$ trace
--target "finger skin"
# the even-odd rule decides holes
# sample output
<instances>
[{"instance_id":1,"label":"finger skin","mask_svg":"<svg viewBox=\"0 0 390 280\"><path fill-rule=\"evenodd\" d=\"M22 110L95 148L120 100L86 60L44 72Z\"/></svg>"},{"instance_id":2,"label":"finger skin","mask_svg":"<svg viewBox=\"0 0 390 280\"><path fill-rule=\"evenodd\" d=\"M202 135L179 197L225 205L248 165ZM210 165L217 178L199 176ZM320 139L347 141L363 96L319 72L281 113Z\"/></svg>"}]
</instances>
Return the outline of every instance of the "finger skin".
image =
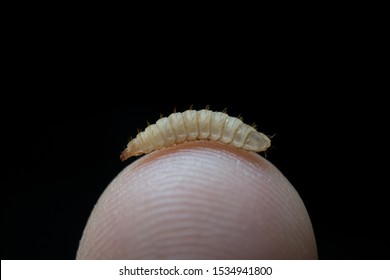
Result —
<instances>
[{"instance_id":1,"label":"finger skin","mask_svg":"<svg viewBox=\"0 0 390 280\"><path fill-rule=\"evenodd\" d=\"M140 158L125 168L110 184L100 198L93 210L84 231L77 254L77 259L317 259L317 250L313 229L306 209L299 195L290 183L277 168L261 156L214 141L194 141L163 149Z\"/></svg>"}]
</instances>

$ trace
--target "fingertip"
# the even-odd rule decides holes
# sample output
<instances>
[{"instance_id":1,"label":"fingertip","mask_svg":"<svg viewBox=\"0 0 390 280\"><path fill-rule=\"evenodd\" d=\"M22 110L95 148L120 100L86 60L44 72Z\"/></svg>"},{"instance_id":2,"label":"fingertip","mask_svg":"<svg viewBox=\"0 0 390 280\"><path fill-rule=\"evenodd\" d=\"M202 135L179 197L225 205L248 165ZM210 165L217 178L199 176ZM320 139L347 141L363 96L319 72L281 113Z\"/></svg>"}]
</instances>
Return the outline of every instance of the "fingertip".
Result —
<instances>
[{"instance_id":1,"label":"fingertip","mask_svg":"<svg viewBox=\"0 0 390 280\"><path fill-rule=\"evenodd\" d=\"M161 150L142 157L125 168L111 183L104 192L92 212L82 237L77 255L77 259L314 259L318 257L313 229L306 209L296 190L277 168L259 155L216 142L208 141L196 141Z\"/></svg>"}]
</instances>

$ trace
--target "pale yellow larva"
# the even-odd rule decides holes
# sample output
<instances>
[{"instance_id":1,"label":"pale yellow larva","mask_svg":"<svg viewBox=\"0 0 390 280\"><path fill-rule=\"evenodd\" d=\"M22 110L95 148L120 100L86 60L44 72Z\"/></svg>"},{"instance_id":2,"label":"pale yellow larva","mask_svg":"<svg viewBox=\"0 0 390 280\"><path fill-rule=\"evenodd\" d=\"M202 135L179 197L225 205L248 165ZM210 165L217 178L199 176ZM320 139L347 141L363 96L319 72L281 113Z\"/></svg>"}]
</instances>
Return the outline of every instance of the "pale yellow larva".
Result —
<instances>
[{"instance_id":1,"label":"pale yellow larva","mask_svg":"<svg viewBox=\"0 0 390 280\"><path fill-rule=\"evenodd\" d=\"M270 146L271 140L265 135L255 130L255 128L244 123L239 118L231 117L222 112L215 112L206 109L198 111L192 110L188 110L182 113L173 113L167 117L161 118L154 124L149 126L128 143L127 147L122 153L120 157L123 162L130 157L148 153L159 149L188 141L201 140L210 140L219 141L231 145L235 147L257 152L264 151Z\"/></svg>"}]
</instances>

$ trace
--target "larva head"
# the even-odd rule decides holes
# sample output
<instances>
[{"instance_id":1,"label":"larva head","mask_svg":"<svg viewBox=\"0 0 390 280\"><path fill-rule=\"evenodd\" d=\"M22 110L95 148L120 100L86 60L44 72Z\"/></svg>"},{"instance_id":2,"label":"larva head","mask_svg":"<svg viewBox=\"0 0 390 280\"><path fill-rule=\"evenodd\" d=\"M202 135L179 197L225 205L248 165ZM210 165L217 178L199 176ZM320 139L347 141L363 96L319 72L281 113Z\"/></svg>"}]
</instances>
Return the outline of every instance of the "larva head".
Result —
<instances>
[{"instance_id":1,"label":"larva head","mask_svg":"<svg viewBox=\"0 0 390 280\"><path fill-rule=\"evenodd\" d=\"M138 143L138 142L137 138L129 142L125 150L121 153L120 158L123 161L133 156L137 156L141 155L145 153Z\"/></svg>"},{"instance_id":2,"label":"larva head","mask_svg":"<svg viewBox=\"0 0 390 280\"><path fill-rule=\"evenodd\" d=\"M267 150L270 146L271 144L271 140L265 135L264 134L257 131L252 131L248 136L243 147L244 149L252 151L259 152Z\"/></svg>"}]
</instances>

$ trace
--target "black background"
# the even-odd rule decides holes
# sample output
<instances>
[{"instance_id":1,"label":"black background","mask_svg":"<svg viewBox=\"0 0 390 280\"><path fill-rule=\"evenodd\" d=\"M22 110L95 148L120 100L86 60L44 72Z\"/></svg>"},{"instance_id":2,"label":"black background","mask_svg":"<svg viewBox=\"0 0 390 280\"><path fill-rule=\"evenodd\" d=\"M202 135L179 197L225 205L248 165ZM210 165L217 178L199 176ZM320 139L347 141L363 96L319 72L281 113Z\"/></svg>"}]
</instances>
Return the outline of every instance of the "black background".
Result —
<instances>
[{"instance_id":1,"label":"black background","mask_svg":"<svg viewBox=\"0 0 390 280\"><path fill-rule=\"evenodd\" d=\"M118 158L128 139L146 126L147 121L154 123L162 113L165 117L175 110L183 111L189 108L201 109L210 104L210 109L218 111L226 108L231 116L243 115L245 123L256 123L260 131L274 136L267 158L283 172L300 194L311 217L317 241L320 259L390 259L388 220L388 159L385 155L388 124L386 103L376 94L381 92L375 86L380 76L373 72L367 57L356 59L361 52L340 37L330 43L320 37L307 40L290 30L293 37L281 33L282 40L262 40L262 45L250 36L240 38L241 46L227 48L228 40L223 44L198 44L190 38L170 49L158 40L154 44L124 43L117 37L102 46L96 36L93 43L86 43L89 39L78 38L68 41L53 35L50 45L41 44L38 37L26 38L25 42L14 46L18 55L8 69L8 90L2 104L3 171L1 190L1 259L74 259L84 226L95 203L108 184L130 161L122 163Z\"/></svg>"}]
</instances>

